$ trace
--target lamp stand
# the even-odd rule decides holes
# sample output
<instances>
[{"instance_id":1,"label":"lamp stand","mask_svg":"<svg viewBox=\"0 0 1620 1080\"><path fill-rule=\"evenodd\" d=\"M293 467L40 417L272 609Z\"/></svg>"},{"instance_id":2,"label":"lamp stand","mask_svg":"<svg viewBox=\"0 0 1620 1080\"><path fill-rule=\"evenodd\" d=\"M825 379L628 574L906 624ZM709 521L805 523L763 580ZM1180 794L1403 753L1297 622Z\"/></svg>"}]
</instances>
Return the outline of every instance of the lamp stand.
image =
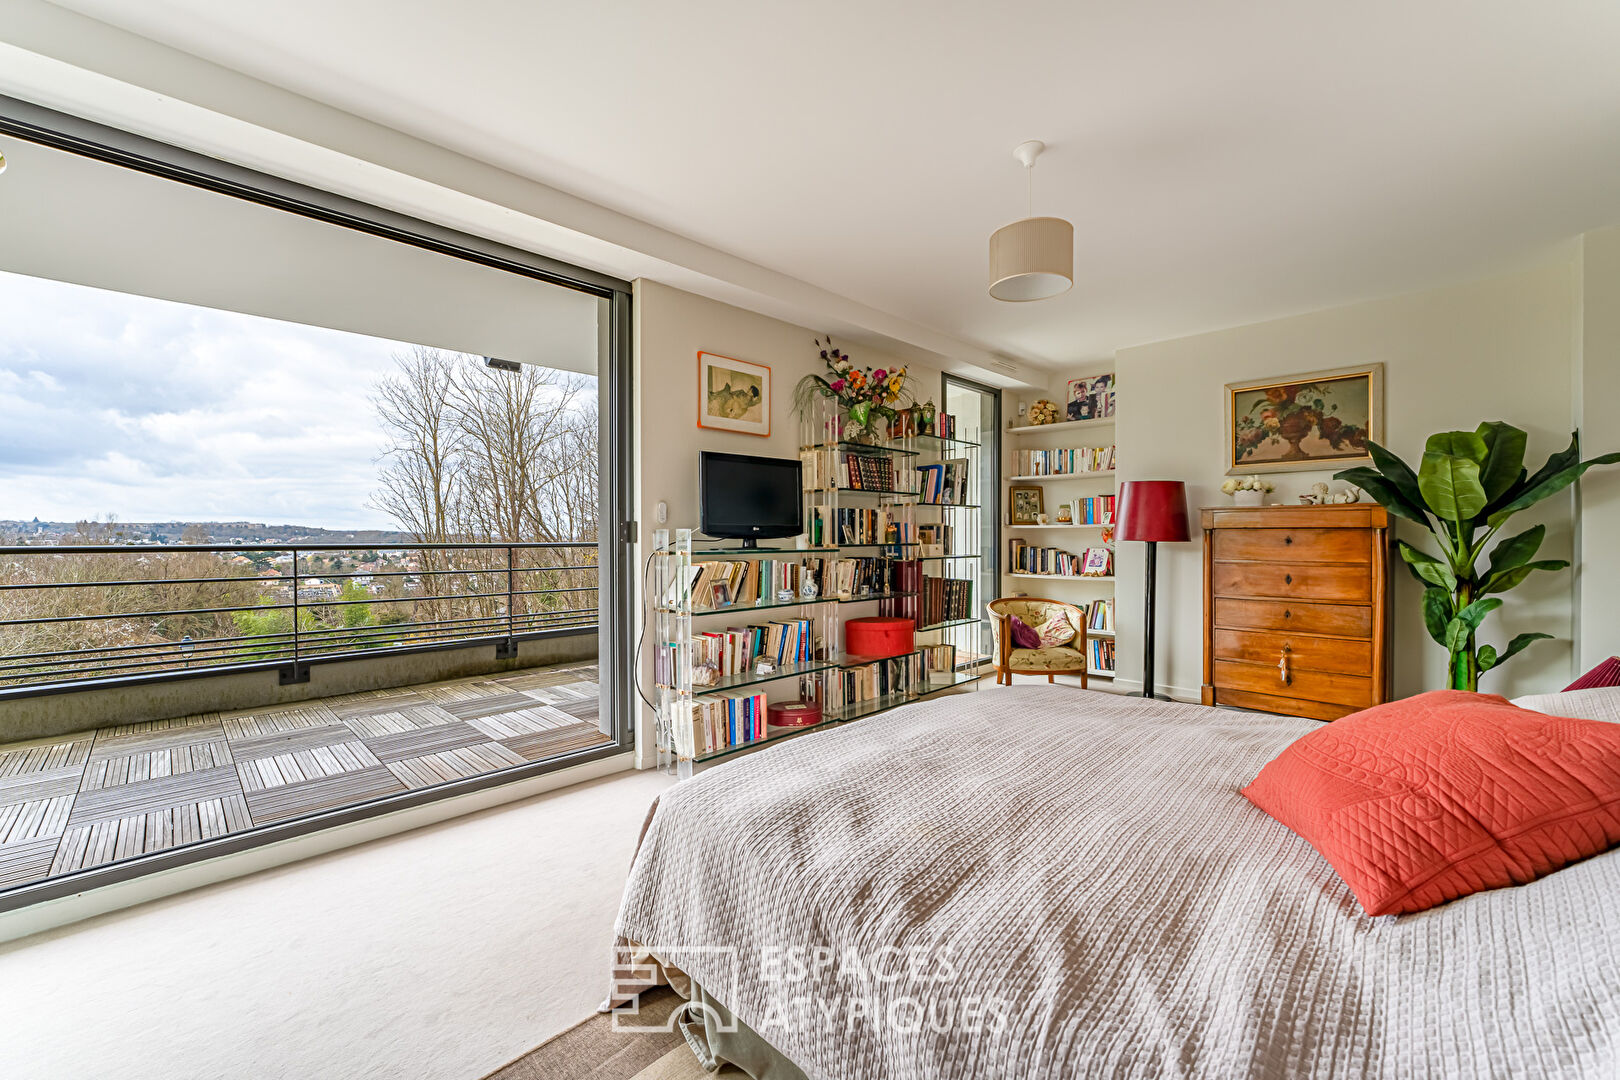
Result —
<instances>
[{"instance_id":1,"label":"lamp stand","mask_svg":"<svg viewBox=\"0 0 1620 1080\"><path fill-rule=\"evenodd\" d=\"M1169 701L1173 699L1165 695L1158 695L1155 691L1155 669L1156 641L1155 624L1156 602L1156 555L1157 541L1148 540L1146 545L1145 608L1145 639L1142 690L1138 696L1145 698Z\"/></svg>"}]
</instances>

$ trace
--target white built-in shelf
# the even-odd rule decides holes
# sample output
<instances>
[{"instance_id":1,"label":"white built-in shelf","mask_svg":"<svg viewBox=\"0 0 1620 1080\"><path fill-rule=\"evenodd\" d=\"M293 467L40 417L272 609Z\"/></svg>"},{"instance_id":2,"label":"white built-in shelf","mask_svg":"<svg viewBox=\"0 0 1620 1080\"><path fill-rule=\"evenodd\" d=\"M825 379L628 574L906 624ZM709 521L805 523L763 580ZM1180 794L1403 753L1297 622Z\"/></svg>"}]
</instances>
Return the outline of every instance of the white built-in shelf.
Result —
<instances>
[{"instance_id":1,"label":"white built-in shelf","mask_svg":"<svg viewBox=\"0 0 1620 1080\"><path fill-rule=\"evenodd\" d=\"M1111 427L1115 425L1115 416L1097 419L1070 421L1066 421L1049 424L1013 427L1009 429L1009 433L1014 435L1043 434L1051 432L1064 432L1090 428Z\"/></svg>"},{"instance_id":2,"label":"white built-in shelf","mask_svg":"<svg viewBox=\"0 0 1620 1080\"><path fill-rule=\"evenodd\" d=\"M1106 528L1111 528L1115 526L1096 523L1084 523L1080 524L1007 524L1004 528L1020 530L1032 530L1036 529L1051 530L1098 530Z\"/></svg>"},{"instance_id":3,"label":"white built-in shelf","mask_svg":"<svg viewBox=\"0 0 1620 1080\"><path fill-rule=\"evenodd\" d=\"M1067 581L1112 582L1116 580L1114 576L1044 574L1036 574L1013 572L1008 572L1007 576L1017 578L1030 578L1051 581Z\"/></svg>"},{"instance_id":4,"label":"white built-in shelf","mask_svg":"<svg viewBox=\"0 0 1620 1080\"><path fill-rule=\"evenodd\" d=\"M1098 478L1113 478L1116 474L1116 470L1097 470L1085 472L1038 475L1013 476L1008 479L1012 482L1043 482L1073 480L1084 480Z\"/></svg>"},{"instance_id":5,"label":"white built-in shelf","mask_svg":"<svg viewBox=\"0 0 1620 1080\"><path fill-rule=\"evenodd\" d=\"M1090 630L1089 628L1086 633L1088 637L1101 638L1114 638L1116 635L1114 631Z\"/></svg>"},{"instance_id":6,"label":"white built-in shelf","mask_svg":"<svg viewBox=\"0 0 1620 1080\"><path fill-rule=\"evenodd\" d=\"M1112 670L1097 670L1095 671L1089 671L1086 673L1089 678L1098 678L1111 680L1116 677L1116 671Z\"/></svg>"}]
</instances>

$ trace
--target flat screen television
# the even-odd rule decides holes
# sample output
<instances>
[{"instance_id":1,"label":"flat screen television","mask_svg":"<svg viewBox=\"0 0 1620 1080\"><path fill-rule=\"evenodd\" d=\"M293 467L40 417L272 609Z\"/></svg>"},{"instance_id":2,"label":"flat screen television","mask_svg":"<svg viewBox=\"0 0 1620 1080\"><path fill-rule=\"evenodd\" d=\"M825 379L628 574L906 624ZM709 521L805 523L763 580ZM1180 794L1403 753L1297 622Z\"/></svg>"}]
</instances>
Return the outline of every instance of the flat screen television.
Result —
<instances>
[{"instance_id":1,"label":"flat screen television","mask_svg":"<svg viewBox=\"0 0 1620 1080\"><path fill-rule=\"evenodd\" d=\"M701 530L710 537L742 540L744 548L757 546L757 540L792 537L804 532L801 462L797 460L704 451L700 453Z\"/></svg>"}]
</instances>

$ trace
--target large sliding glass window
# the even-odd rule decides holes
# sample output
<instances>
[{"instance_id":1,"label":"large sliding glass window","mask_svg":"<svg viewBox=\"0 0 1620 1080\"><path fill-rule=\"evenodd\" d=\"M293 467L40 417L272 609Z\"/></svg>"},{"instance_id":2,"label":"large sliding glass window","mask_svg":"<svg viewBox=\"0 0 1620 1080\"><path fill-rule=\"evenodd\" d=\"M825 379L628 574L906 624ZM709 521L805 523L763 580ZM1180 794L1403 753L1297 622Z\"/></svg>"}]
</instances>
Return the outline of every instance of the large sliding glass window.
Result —
<instances>
[{"instance_id":1,"label":"large sliding glass window","mask_svg":"<svg viewBox=\"0 0 1620 1080\"><path fill-rule=\"evenodd\" d=\"M980 621L973 645L981 656L989 658L993 652L985 604L999 595L999 556L998 525L1000 521L1000 390L946 374L944 378L944 410L956 418L959 438L980 444L977 459L979 473L976 485L982 508L976 516L980 533L975 548L983 554L978 566L975 609Z\"/></svg>"},{"instance_id":2,"label":"large sliding glass window","mask_svg":"<svg viewBox=\"0 0 1620 1080\"><path fill-rule=\"evenodd\" d=\"M628 516L628 284L12 102L0 102L0 214L8 224L0 253L0 409L8 419L0 458L0 779L40 772L29 785L0 781L0 903L45 882L78 889L88 875L137 872L623 750L628 744L628 577L616 521Z\"/></svg>"}]
</instances>

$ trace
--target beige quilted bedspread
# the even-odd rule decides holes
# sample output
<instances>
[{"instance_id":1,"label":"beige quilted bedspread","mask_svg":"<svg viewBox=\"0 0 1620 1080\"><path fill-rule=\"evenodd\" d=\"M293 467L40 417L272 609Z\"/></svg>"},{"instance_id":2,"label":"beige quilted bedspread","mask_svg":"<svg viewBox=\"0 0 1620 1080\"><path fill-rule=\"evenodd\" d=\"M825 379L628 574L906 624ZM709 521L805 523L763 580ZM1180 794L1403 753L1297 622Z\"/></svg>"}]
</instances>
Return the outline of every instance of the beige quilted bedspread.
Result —
<instances>
[{"instance_id":1,"label":"beige quilted bedspread","mask_svg":"<svg viewBox=\"0 0 1620 1080\"><path fill-rule=\"evenodd\" d=\"M1315 850L1237 795L1263 764L1315 723L1044 686L991 690L919 704L715 767L661 797L631 874L617 927L623 941L639 942L686 971L815 1080L956 1077L1620 1077L1620 850L1591 859L1528 886L1479 894L1418 915L1370 919Z\"/></svg>"}]
</instances>

